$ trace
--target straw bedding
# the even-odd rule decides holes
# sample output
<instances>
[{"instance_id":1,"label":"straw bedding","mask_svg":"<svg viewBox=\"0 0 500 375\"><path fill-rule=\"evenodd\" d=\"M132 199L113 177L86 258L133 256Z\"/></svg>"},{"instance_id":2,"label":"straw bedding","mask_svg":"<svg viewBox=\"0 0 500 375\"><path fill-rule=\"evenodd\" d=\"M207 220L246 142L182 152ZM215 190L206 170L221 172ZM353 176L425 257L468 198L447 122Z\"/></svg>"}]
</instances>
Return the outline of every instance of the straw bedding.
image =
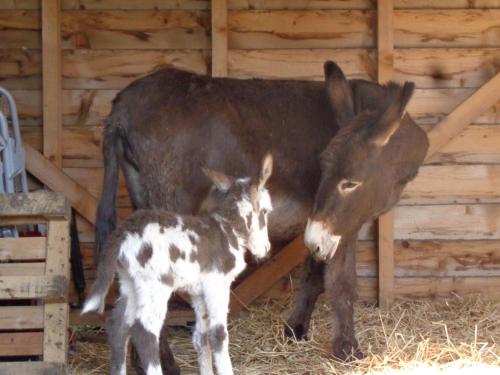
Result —
<instances>
[{"instance_id":1,"label":"straw bedding","mask_svg":"<svg viewBox=\"0 0 500 375\"><path fill-rule=\"evenodd\" d=\"M320 300L312 321L309 341L297 341L284 338L282 326L292 306L292 301L257 303L230 324L230 351L236 374L397 374L470 374L479 375L500 374L500 302L484 301L479 297L464 299L457 297L450 300L436 302L426 301L398 302L387 312L370 305L358 304L355 315L358 339L367 358L349 363L338 362L329 356L330 324L327 304ZM101 331L99 340L78 340L70 352L71 373L76 375L105 374L109 372L109 352ZM197 374L196 356L191 344L190 330L186 328L173 328L171 334L171 344L183 374ZM136 373L129 367L131 375Z\"/></svg>"}]
</instances>

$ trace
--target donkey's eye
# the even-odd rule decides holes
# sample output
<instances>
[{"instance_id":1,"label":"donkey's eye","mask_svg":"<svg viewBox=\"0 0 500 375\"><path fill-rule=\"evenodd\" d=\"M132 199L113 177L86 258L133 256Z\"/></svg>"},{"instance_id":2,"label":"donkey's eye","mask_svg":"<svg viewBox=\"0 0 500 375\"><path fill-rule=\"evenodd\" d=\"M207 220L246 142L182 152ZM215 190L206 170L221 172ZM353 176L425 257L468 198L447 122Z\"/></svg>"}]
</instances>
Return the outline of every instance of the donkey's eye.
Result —
<instances>
[{"instance_id":1,"label":"donkey's eye","mask_svg":"<svg viewBox=\"0 0 500 375\"><path fill-rule=\"evenodd\" d=\"M354 190L361 185L361 182L346 180L342 180L339 185L341 192L350 192Z\"/></svg>"}]
</instances>

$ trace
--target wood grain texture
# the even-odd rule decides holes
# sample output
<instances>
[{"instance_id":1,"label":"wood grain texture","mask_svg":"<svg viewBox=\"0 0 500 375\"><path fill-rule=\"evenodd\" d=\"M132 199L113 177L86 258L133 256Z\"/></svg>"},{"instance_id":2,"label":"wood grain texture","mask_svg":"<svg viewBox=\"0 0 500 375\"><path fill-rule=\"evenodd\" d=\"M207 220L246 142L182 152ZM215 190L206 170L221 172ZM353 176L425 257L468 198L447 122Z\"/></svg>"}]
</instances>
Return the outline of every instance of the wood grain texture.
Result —
<instances>
[{"instance_id":1,"label":"wood grain texture","mask_svg":"<svg viewBox=\"0 0 500 375\"><path fill-rule=\"evenodd\" d=\"M324 81L323 63L327 60L333 60L342 67L343 71L349 79L375 79L376 73L375 55L372 51L365 49L302 49L298 50L282 49L264 49L262 50L230 50L228 55L229 63L229 76L236 78L257 78L311 80Z\"/></svg>"},{"instance_id":2,"label":"wood grain texture","mask_svg":"<svg viewBox=\"0 0 500 375\"><path fill-rule=\"evenodd\" d=\"M500 37L498 30L500 23L500 9L492 9L461 10L445 9L419 9L417 10L397 10L394 15L394 41L396 47L493 47L498 47L500 43Z\"/></svg>"},{"instance_id":3,"label":"wood grain texture","mask_svg":"<svg viewBox=\"0 0 500 375\"><path fill-rule=\"evenodd\" d=\"M55 219L60 218L67 218L69 215L69 207L66 198L61 194L45 191L40 191L36 192L11 194L4 194L0 195L0 216L44 216Z\"/></svg>"},{"instance_id":4,"label":"wood grain texture","mask_svg":"<svg viewBox=\"0 0 500 375\"><path fill-rule=\"evenodd\" d=\"M44 276L2 276L0 279L0 299L48 299L61 300L65 299L68 288L69 281L68 278L61 276L48 277Z\"/></svg>"},{"instance_id":5,"label":"wood grain texture","mask_svg":"<svg viewBox=\"0 0 500 375\"><path fill-rule=\"evenodd\" d=\"M468 240L483 239L500 239L500 204L467 204L465 205L442 205L420 206L398 206L395 210L395 222L396 238L401 239L420 239L451 240L464 239Z\"/></svg>"},{"instance_id":6,"label":"wood grain texture","mask_svg":"<svg viewBox=\"0 0 500 375\"><path fill-rule=\"evenodd\" d=\"M40 375L58 375L67 374L67 370L65 366L59 363L39 362L4 362L0 364L0 372L4 375L17 375L21 374Z\"/></svg>"},{"instance_id":7,"label":"wood grain texture","mask_svg":"<svg viewBox=\"0 0 500 375\"><path fill-rule=\"evenodd\" d=\"M372 27L374 20L373 12L353 10L343 11L290 11L284 10L264 11L230 11L228 19L229 33L229 48L236 49L316 48L346 48L373 47L375 43Z\"/></svg>"},{"instance_id":8,"label":"wood grain texture","mask_svg":"<svg viewBox=\"0 0 500 375\"><path fill-rule=\"evenodd\" d=\"M128 50L65 50L63 56L63 86L67 89L122 89L134 80L165 67L174 67L202 74L207 74L207 53L199 50Z\"/></svg>"},{"instance_id":9,"label":"wood grain texture","mask_svg":"<svg viewBox=\"0 0 500 375\"><path fill-rule=\"evenodd\" d=\"M228 23L227 19L228 17L227 0L211 0L211 30L212 64L212 77L226 77L228 73L228 63L227 59L228 51Z\"/></svg>"},{"instance_id":10,"label":"wood grain texture","mask_svg":"<svg viewBox=\"0 0 500 375\"><path fill-rule=\"evenodd\" d=\"M0 353L4 356L20 356L41 355L43 352L43 332L14 332L10 333L0 333ZM0 370L2 370L1 366Z\"/></svg>"},{"instance_id":11,"label":"wood grain texture","mask_svg":"<svg viewBox=\"0 0 500 375\"><path fill-rule=\"evenodd\" d=\"M500 100L500 72L498 74L482 86L468 98L457 107L444 119L427 133L429 139L430 145L428 150L426 159L430 159L435 153L457 135L477 117L488 109Z\"/></svg>"},{"instance_id":12,"label":"wood grain texture","mask_svg":"<svg viewBox=\"0 0 500 375\"><path fill-rule=\"evenodd\" d=\"M29 262L27 263L0 263L0 276L24 276L28 275L35 276L41 276L45 274L45 262ZM23 249L16 243L16 251L21 252Z\"/></svg>"},{"instance_id":13,"label":"wood grain texture","mask_svg":"<svg viewBox=\"0 0 500 375\"><path fill-rule=\"evenodd\" d=\"M207 31L209 27L209 14L205 11L164 11L160 10L148 11L122 11L118 10L108 11L80 11L67 11L63 13L62 23L63 43L64 48L118 49L207 49L211 45Z\"/></svg>"},{"instance_id":14,"label":"wood grain texture","mask_svg":"<svg viewBox=\"0 0 500 375\"><path fill-rule=\"evenodd\" d=\"M46 256L46 237L23 237L19 238L0 238L0 261L15 261L20 260L24 261L29 260L44 260Z\"/></svg>"},{"instance_id":15,"label":"wood grain texture","mask_svg":"<svg viewBox=\"0 0 500 375\"><path fill-rule=\"evenodd\" d=\"M0 330L16 330L43 329L43 306L2 306L0 309Z\"/></svg>"},{"instance_id":16,"label":"wood grain texture","mask_svg":"<svg viewBox=\"0 0 500 375\"><path fill-rule=\"evenodd\" d=\"M405 189L402 195L400 203L405 205L412 204L432 204L455 203L479 203L500 202L500 165L457 165L455 166L425 166L421 167L415 180L411 181Z\"/></svg>"},{"instance_id":17,"label":"wood grain texture","mask_svg":"<svg viewBox=\"0 0 500 375\"><path fill-rule=\"evenodd\" d=\"M68 337L69 317L69 307L67 302L63 302L61 303L46 303L44 306L44 330L43 353L44 361L67 364Z\"/></svg>"},{"instance_id":18,"label":"wood grain texture","mask_svg":"<svg viewBox=\"0 0 500 375\"><path fill-rule=\"evenodd\" d=\"M61 81L62 77L61 46L61 7L60 0L45 0L42 4L42 59L43 67L42 71L43 89L43 128L44 132L43 143L43 152L45 157L53 163L56 167L61 168L62 164L62 85Z\"/></svg>"},{"instance_id":19,"label":"wood grain texture","mask_svg":"<svg viewBox=\"0 0 500 375\"><path fill-rule=\"evenodd\" d=\"M28 145L24 145L26 157L26 165L27 171L37 178L52 190L57 192L64 193L73 208L74 208L88 220L92 223L95 223L95 218L97 207L97 200L93 197L83 188L73 180L53 165L38 152Z\"/></svg>"}]
</instances>

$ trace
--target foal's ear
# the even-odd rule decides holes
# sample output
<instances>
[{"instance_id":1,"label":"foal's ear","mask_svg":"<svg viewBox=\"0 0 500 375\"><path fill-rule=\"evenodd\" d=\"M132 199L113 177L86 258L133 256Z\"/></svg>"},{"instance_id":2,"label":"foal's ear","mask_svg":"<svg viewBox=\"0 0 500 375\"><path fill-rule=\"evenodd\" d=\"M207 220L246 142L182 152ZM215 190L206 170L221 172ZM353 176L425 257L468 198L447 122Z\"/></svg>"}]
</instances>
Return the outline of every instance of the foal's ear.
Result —
<instances>
[{"instance_id":1,"label":"foal's ear","mask_svg":"<svg viewBox=\"0 0 500 375\"><path fill-rule=\"evenodd\" d=\"M258 185L258 189L262 189L265 185L272 173L273 163L273 159L271 154L267 154L263 159L260 171Z\"/></svg>"},{"instance_id":2,"label":"foal's ear","mask_svg":"<svg viewBox=\"0 0 500 375\"><path fill-rule=\"evenodd\" d=\"M354 117L354 103L353 94L349 83L340 67L332 61L326 61L324 65L324 70L326 89L328 97L334 111L336 121L340 127L347 125L351 122Z\"/></svg>"},{"instance_id":3,"label":"foal's ear","mask_svg":"<svg viewBox=\"0 0 500 375\"><path fill-rule=\"evenodd\" d=\"M219 190L224 192L228 191L231 186L233 183L233 178L229 176L228 176L221 172L215 171L203 165L202 164L201 168L204 173L214 184L217 188Z\"/></svg>"}]
</instances>

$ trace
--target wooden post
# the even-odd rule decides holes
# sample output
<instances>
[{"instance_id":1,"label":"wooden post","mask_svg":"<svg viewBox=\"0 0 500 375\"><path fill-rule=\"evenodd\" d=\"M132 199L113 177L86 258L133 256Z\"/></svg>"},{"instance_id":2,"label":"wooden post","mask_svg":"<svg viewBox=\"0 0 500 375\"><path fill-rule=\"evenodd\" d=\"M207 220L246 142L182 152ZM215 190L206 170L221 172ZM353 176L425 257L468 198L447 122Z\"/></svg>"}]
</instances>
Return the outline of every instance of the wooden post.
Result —
<instances>
[{"instance_id":1,"label":"wooden post","mask_svg":"<svg viewBox=\"0 0 500 375\"><path fill-rule=\"evenodd\" d=\"M211 0L211 19L212 41L212 77L226 77L228 73L228 65L227 60L228 46L227 23L227 0Z\"/></svg>"},{"instance_id":2,"label":"wooden post","mask_svg":"<svg viewBox=\"0 0 500 375\"><path fill-rule=\"evenodd\" d=\"M379 297L379 306L384 309L390 306L394 297L394 211L389 212L380 216L378 220L378 247ZM384 83L390 80L393 76L393 50L394 46L393 41L393 0L379 0L377 12L377 48L378 78L379 83Z\"/></svg>"},{"instance_id":3,"label":"wooden post","mask_svg":"<svg viewBox=\"0 0 500 375\"><path fill-rule=\"evenodd\" d=\"M63 364L67 364L67 356L68 336L66 327L68 323L69 315L68 303L65 301L46 301L44 308L44 333L43 358L45 362L53 362ZM70 276L69 267L70 246L69 237L69 220L49 220L47 231L47 254L45 275L48 277L58 277L61 283L68 285ZM68 288L66 288L66 301Z\"/></svg>"},{"instance_id":4,"label":"wooden post","mask_svg":"<svg viewBox=\"0 0 500 375\"><path fill-rule=\"evenodd\" d=\"M61 19L61 11L60 0L42 0L42 28L43 82L43 149L45 157L47 158L59 168L62 168L62 110L61 45L60 29Z\"/></svg>"}]
</instances>

